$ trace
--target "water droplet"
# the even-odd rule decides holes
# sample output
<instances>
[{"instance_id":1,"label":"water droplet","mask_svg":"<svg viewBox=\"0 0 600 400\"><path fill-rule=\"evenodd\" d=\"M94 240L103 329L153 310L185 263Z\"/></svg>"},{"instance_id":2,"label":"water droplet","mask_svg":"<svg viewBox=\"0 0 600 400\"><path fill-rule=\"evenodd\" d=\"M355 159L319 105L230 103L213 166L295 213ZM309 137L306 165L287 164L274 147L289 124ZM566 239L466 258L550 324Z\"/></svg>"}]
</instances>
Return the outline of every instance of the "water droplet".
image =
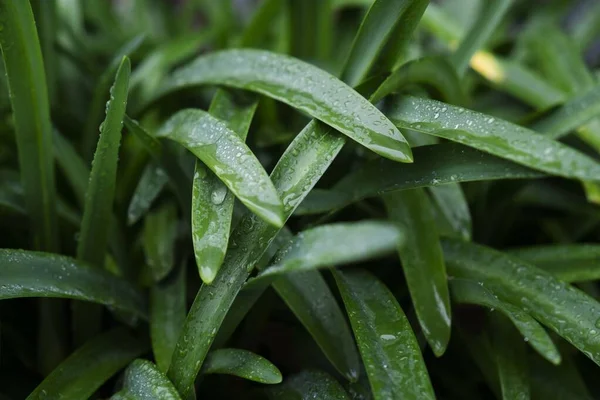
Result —
<instances>
[{"instance_id":1,"label":"water droplet","mask_svg":"<svg viewBox=\"0 0 600 400\"><path fill-rule=\"evenodd\" d=\"M212 191L211 196L211 202L216 205L218 205L222 204L225 198L227 193L227 188L222 185Z\"/></svg>"}]
</instances>

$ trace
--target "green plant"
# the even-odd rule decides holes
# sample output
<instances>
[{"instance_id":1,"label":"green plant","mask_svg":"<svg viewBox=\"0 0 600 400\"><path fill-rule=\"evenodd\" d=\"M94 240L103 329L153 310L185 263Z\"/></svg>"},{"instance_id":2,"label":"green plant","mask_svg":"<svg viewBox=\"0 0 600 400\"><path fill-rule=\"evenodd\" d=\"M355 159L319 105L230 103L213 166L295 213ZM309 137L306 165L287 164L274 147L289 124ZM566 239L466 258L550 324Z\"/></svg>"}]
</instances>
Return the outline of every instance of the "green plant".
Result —
<instances>
[{"instance_id":1,"label":"green plant","mask_svg":"<svg viewBox=\"0 0 600 400\"><path fill-rule=\"evenodd\" d=\"M600 7L597 3L550 0L536 7L519 0L287 0L238 1L194 0L175 2L157 0L0 0L0 45L4 62L0 76L0 333L0 399L180 399L203 398L340 399L588 399L600 397L600 387L594 375L600 360L600 245L600 105L599 60L593 46L600 33Z\"/></svg>"}]
</instances>

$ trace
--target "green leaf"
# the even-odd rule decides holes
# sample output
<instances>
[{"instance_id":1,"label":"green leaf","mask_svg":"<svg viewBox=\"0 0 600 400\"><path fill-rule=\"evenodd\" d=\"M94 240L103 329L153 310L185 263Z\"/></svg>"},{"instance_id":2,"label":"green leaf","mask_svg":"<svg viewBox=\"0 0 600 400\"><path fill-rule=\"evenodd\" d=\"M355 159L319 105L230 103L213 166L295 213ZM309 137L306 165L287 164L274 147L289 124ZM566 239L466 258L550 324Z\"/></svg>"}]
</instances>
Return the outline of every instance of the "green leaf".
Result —
<instances>
[{"instance_id":1,"label":"green leaf","mask_svg":"<svg viewBox=\"0 0 600 400\"><path fill-rule=\"evenodd\" d=\"M154 201L169 182L169 178L162 167L151 161L144 169L141 177L130 202L127 213L127 221L128 225L133 225L146 214L151 207Z\"/></svg>"},{"instance_id":2,"label":"green leaf","mask_svg":"<svg viewBox=\"0 0 600 400\"><path fill-rule=\"evenodd\" d=\"M432 205L423 189L414 189L387 194L384 198L385 205L390 220L397 224L399 228L406 231L406 240L397 244L398 252L402 262L402 266L415 310L422 330L435 355L439 357L444 353L450 339L451 323L451 315L449 294L447 282L446 269L433 214Z\"/></svg>"},{"instance_id":3,"label":"green leaf","mask_svg":"<svg viewBox=\"0 0 600 400\"><path fill-rule=\"evenodd\" d=\"M600 279L600 246L592 244L580 244L564 245L555 244L551 245L512 249L510 249L509 254L546 271L562 281L569 282L580 282L596 280Z\"/></svg>"},{"instance_id":4,"label":"green leaf","mask_svg":"<svg viewBox=\"0 0 600 400\"><path fill-rule=\"evenodd\" d=\"M174 264L174 249L177 236L178 221L177 218L177 210L174 204L168 203L147 215L144 222L143 235L143 246L146 258L146 262L155 281L159 281L169 274Z\"/></svg>"},{"instance_id":5,"label":"green leaf","mask_svg":"<svg viewBox=\"0 0 600 400\"><path fill-rule=\"evenodd\" d=\"M417 399L434 399L435 397L419 346L407 319L393 295L380 281L365 271L358 270L351 272L334 271L334 276L346 307L370 383L375 400L396 398Z\"/></svg>"},{"instance_id":6,"label":"green leaf","mask_svg":"<svg viewBox=\"0 0 600 400\"><path fill-rule=\"evenodd\" d=\"M78 400L92 397L96 390L118 371L127 365L130 361L143 354L147 349L147 341L134 337L123 328L119 328L103 334L93 339L74 352L49 375L44 380L27 398L27 400L48 399Z\"/></svg>"},{"instance_id":7,"label":"green leaf","mask_svg":"<svg viewBox=\"0 0 600 400\"><path fill-rule=\"evenodd\" d=\"M476 282L460 279L452 279L450 284L453 300L460 304L474 304L484 306L502 313L507 316L521 333L521 334L538 353L547 360L556 365L561 362L561 357L558 350L550 337L543 327L532 317L521 309L499 299L485 287Z\"/></svg>"},{"instance_id":8,"label":"green leaf","mask_svg":"<svg viewBox=\"0 0 600 400\"><path fill-rule=\"evenodd\" d=\"M428 4L429 0L376 0L369 9L356 35L341 78L351 86L356 86L365 80L371 70L375 68L387 73L386 69L391 70L397 57L406 45L421 16ZM389 42L393 43L394 49L384 49ZM381 56L385 62L381 65L376 65L377 61L381 61Z\"/></svg>"},{"instance_id":9,"label":"green leaf","mask_svg":"<svg viewBox=\"0 0 600 400\"><path fill-rule=\"evenodd\" d=\"M65 176L68 182L71 187L79 205L82 209L85 205L85 195L87 190L89 179L89 167L78 154L76 150L70 142L60 133L54 129L53 139L54 157L58 166Z\"/></svg>"},{"instance_id":10,"label":"green leaf","mask_svg":"<svg viewBox=\"0 0 600 400\"><path fill-rule=\"evenodd\" d=\"M560 365L555 366L546 362L538 357L530 357L531 390L533 399L562 400L569 400L573 399L584 400L589 400L593 399L588 390L574 362L569 358L562 361Z\"/></svg>"},{"instance_id":11,"label":"green leaf","mask_svg":"<svg viewBox=\"0 0 600 400\"><path fill-rule=\"evenodd\" d=\"M531 128L554 139L558 139L564 136L582 126L600 114L600 86L596 86L591 89L586 89L583 93L572 98L555 111L541 120L535 123L536 124Z\"/></svg>"},{"instance_id":12,"label":"green leaf","mask_svg":"<svg viewBox=\"0 0 600 400\"><path fill-rule=\"evenodd\" d=\"M278 368L266 359L256 354L246 350L238 349L221 349L210 352L203 366L202 373L207 374L225 374L237 376L245 379L265 384L276 384L282 382L282 377Z\"/></svg>"},{"instance_id":13,"label":"green leaf","mask_svg":"<svg viewBox=\"0 0 600 400\"><path fill-rule=\"evenodd\" d=\"M423 58L411 61L401 66L392 73L378 88L371 97L370 101L375 103L388 95L399 91L409 84L423 84L433 89L440 94L441 98L446 102L454 104L466 104L465 96L458 77L454 68L446 58L438 57L425 57Z\"/></svg>"},{"instance_id":14,"label":"green leaf","mask_svg":"<svg viewBox=\"0 0 600 400\"><path fill-rule=\"evenodd\" d=\"M203 285L197 295L189 312L181 335L176 347L168 374L184 398L190 393L196 376L219 328L235 298L256 262L261 258L269 243L277 234L279 229L266 223L249 213L245 213L231 237L230 243L236 243L227 253L220 272L211 285ZM271 178L284 204L284 219L288 218L323 174L345 143L344 137L316 121L311 121L290 145L272 172Z\"/></svg>"},{"instance_id":15,"label":"green leaf","mask_svg":"<svg viewBox=\"0 0 600 400\"><path fill-rule=\"evenodd\" d=\"M331 48L333 35L333 25L332 0L305 0L290 2L287 7L290 15L290 47L291 55L306 60L323 60L329 56Z\"/></svg>"},{"instance_id":16,"label":"green leaf","mask_svg":"<svg viewBox=\"0 0 600 400\"><path fill-rule=\"evenodd\" d=\"M396 125L461 143L535 169L560 176L585 180L597 180L600 175L600 164L583 154L560 143L522 127L484 114L432 100L406 96L397 99L390 108L389 117Z\"/></svg>"},{"instance_id":17,"label":"green leaf","mask_svg":"<svg viewBox=\"0 0 600 400\"><path fill-rule=\"evenodd\" d=\"M323 372L314 370L301 372L285 380L283 384L269 389L267 392L269 399L276 400L308 400L312 399L329 400L350 400L350 398L339 383L331 376Z\"/></svg>"},{"instance_id":18,"label":"green leaf","mask_svg":"<svg viewBox=\"0 0 600 400\"><path fill-rule=\"evenodd\" d=\"M164 374L152 362L141 359L135 359L127 368L124 375L123 389L120 395L127 399L138 400L180 400L181 398L172 384Z\"/></svg>"},{"instance_id":19,"label":"green leaf","mask_svg":"<svg viewBox=\"0 0 600 400\"><path fill-rule=\"evenodd\" d=\"M267 174L258 160L236 133L230 130L224 122L201 110L188 109L177 113L168 120L158 132L158 136L174 140L189 150L218 176L221 180L242 203L266 221L276 226L282 226L282 204ZM220 196L210 199L216 203L221 203L225 196Z\"/></svg>"},{"instance_id":20,"label":"green leaf","mask_svg":"<svg viewBox=\"0 0 600 400\"><path fill-rule=\"evenodd\" d=\"M395 191L460 182L481 181L504 179L523 179L544 177L544 175L536 171L458 144L440 144L415 148L414 153L418 161L409 165L403 165L382 159L374 160L346 176L328 192L321 190L313 191L301 205L298 210L298 214L308 214L321 213L339 209L363 199Z\"/></svg>"},{"instance_id":21,"label":"green leaf","mask_svg":"<svg viewBox=\"0 0 600 400\"><path fill-rule=\"evenodd\" d=\"M223 261L228 245L234 205L234 197L216 175L209 171L200 161L196 161L192 192L192 237L196 262L202 281L209 284L214 280ZM240 137L241 141L245 141L257 104L256 100L243 104L230 93L224 90L218 90L214 96L209 111L211 115L223 121L227 121L227 126Z\"/></svg>"},{"instance_id":22,"label":"green leaf","mask_svg":"<svg viewBox=\"0 0 600 400\"><path fill-rule=\"evenodd\" d=\"M283 0L265 0L260 3L254 12L239 41L239 47L260 47L261 42L264 37L272 27L272 22L281 11L283 4Z\"/></svg>"},{"instance_id":23,"label":"green leaf","mask_svg":"<svg viewBox=\"0 0 600 400\"><path fill-rule=\"evenodd\" d=\"M55 44L57 37L57 12L55 2L50 2L42 0L33 0L31 2L34 13L42 54L47 84L48 94L50 104L54 104L57 93L57 65L58 58L55 48Z\"/></svg>"},{"instance_id":24,"label":"green leaf","mask_svg":"<svg viewBox=\"0 0 600 400\"><path fill-rule=\"evenodd\" d=\"M141 294L127 282L103 270L94 268L68 257L38 252L19 250L0 250L0 273L2 284L0 291L0 299L31 297L49 297L68 298L98 303L117 309L130 312L142 316L146 315L145 306Z\"/></svg>"},{"instance_id":25,"label":"green leaf","mask_svg":"<svg viewBox=\"0 0 600 400\"><path fill-rule=\"evenodd\" d=\"M512 0L492 0L484 3L484 8L482 14L478 16L456 51L452 56L451 59L459 75L464 76L472 56L478 50L485 45L503 18L512 2Z\"/></svg>"},{"instance_id":26,"label":"green leaf","mask_svg":"<svg viewBox=\"0 0 600 400\"><path fill-rule=\"evenodd\" d=\"M497 366L502 396L503 400L526 400L530 399L529 367L527 357L526 346L524 342L520 340L520 336L504 317L499 315L493 315L491 319L492 341L492 347Z\"/></svg>"},{"instance_id":27,"label":"green leaf","mask_svg":"<svg viewBox=\"0 0 600 400\"><path fill-rule=\"evenodd\" d=\"M116 180L119 147L121 138L121 131L127 100L130 69L130 62L128 58L124 57L117 71L114 84L111 90L111 96L106 109L106 118L101 127L101 132L90 174L89 183L87 187L85 204L77 252L78 258L99 268L103 267L113 204Z\"/></svg>"},{"instance_id":28,"label":"green leaf","mask_svg":"<svg viewBox=\"0 0 600 400\"><path fill-rule=\"evenodd\" d=\"M284 274L312 270L319 268L359 262L388 253L406 240L402 231L388 223L375 221L364 221L352 223L340 223L324 225L301 232L286 246L276 254L273 265L261 272L259 276L248 282L258 283L264 280L271 281Z\"/></svg>"},{"instance_id":29,"label":"green leaf","mask_svg":"<svg viewBox=\"0 0 600 400\"><path fill-rule=\"evenodd\" d=\"M259 50L227 50L201 56L191 63L175 71L163 87L161 95L186 87L207 84L218 84L257 92L283 102L327 124L380 155L401 162L412 162L411 151L405 139L383 114L359 94L325 71L296 59L287 56Z\"/></svg>"},{"instance_id":30,"label":"green leaf","mask_svg":"<svg viewBox=\"0 0 600 400\"><path fill-rule=\"evenodd\" d=\"M470 240L472 235L472 222L468 204L460 184L449 184L451 185L434 186L429 188L429 192L433 201L442 215L449 224L453 233L465 240Z\"/></svg>"},{"instance_id":31,"label":"green leaf","mask_svg":"<svg viewBox=\"0 0 600 400\"><path fill-rule=\"evenodd\" d=\"M155 283L150 292L150 334L155 361L161 371L166 373L169 367L175 346L180 334L185 320L186 310L185 263L174 273L161 282Z\"/></svg>"},{"instance_id":32,"label":"green leaf","mask_svg":"<svg viewBox=\"0 0 600 400\"><path fill-rule=\"evenodd\" d=\"M550 328L568 341L596 363L600 363L600 343L598 339L600 332L600 303L582 292L558 280L549 274L518 259L483 246L446 239L443 243L444 253L449 272L452 276L480 281L502 300L519 307Z\"/></svg>"},{"instance_id":33,"label":"green leaf","mask_svg":"<svg viewBox=\"0 0 600 400\"><path fill-rule=\"evenodd\" d=\"M59 246L53 154L47 151L52 145L52 134L45 73L43 61L32 10L28 1L0 0L0 11L1 19L0 42L10 94L16 136L20 173L25 195L25 203L34 232L36 248L48 251L57 251Z\"/></svg>"}]
</instances>

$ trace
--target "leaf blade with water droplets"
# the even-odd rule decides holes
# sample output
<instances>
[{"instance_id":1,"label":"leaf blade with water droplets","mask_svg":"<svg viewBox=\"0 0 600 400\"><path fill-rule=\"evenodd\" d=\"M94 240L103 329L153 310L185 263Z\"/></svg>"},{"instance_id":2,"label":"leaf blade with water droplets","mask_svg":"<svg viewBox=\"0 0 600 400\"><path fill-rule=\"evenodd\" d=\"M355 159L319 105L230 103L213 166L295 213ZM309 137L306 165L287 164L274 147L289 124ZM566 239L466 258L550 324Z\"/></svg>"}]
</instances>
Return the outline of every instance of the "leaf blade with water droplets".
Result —
<instances>
[{"instance_id":1,"label":"leaf blade with water droplets","mask_svg":"<svg viewBox=\"0 0 600 400\"><path fill-rule=\"evenodd\" d=\"M161 399L168 400L181 400L181 398L172 384L164 374L151 361L140 359L135 359L127 368L124 375L123 389L119 395L129 396L133 400Z\"/></svg>"},{"instance_id":2,"label":"leaf blade with water droplets","mask_svg":"<svg viewBox=\"0 0 600 400\"><path fill-rule=\"evenodd\" d=\"M278 368L266 359L256 354L246 350L238 349L221 349L210 352L203 366L202 374L225 374L237 376L245 379L265 384L276 384L282 382L282 376Z\"/></svg>"},{"instance_id":3,"label":"leaf blade with water droplets","mask_svg":"<svg viewBox=\"0 0 600 400\"><path fill-rule=\"evenodd\" d=\"M332 377L324 372L313 370L301 372L285 380L283 384L269 389L267 392L269 399L276 400L308 400L317 398L323 400L349 400L350 398L341 385Z\"/></svg>"}]
</instances>

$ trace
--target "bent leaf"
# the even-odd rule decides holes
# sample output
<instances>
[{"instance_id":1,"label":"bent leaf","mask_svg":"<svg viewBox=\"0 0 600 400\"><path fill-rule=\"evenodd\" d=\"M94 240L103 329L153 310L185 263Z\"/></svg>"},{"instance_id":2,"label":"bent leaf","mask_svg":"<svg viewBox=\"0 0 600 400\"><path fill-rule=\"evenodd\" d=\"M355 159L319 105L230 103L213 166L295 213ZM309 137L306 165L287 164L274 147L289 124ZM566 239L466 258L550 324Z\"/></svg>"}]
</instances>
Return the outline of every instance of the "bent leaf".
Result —
<instances>
[{"instance_id":1,"label":"bent leaf","mask_svg":"<svg viewBox=\"0 0 600 400\"><path fill-rule=\"evenodd\" d=\"M546 246L537 246L525 248L512 249L507 252L511 255L538 267L546 271L554 276L558 279L565 282L582 282L600 279L600 246L592 244L584 244L562 245L555 244Z\"/></svg>"},{"instance_id":2,"label":"bent leaf","mask_svg":"<svg viewBox=\"0 0 600 400\"><path fill-rule=\"evenodd\" d=\"M390 220L397 224L400 229L405 229L407 234L405 242L398 242L397 247L410 294L422 330L435 355L439 357L444 353L450 339L451 319L450 302L445 265L433 214L432 205L423 189L414 189L388 194L383 198Z\"/></svg>"},{"instance_id":3,"label":"bent leaf","mask_svg":"<svg viewBox=\"0 0 600 400\"><path fill-rule=\"evenodd\" d=\"M210 352L203 366L202 373L207 374L225 374L237 376L249 380L266 384L276 384L282 382L282 377L278 368L266 359L256 354L246 350L238 349L221 349Z\"/></svg>"},{"instance_id":4,"label":"bent leaf","mask_svg":"<svg viewBox=\"0 0 600 400\"><path fill-rule=\"evenodd\" d=\"M4 299L28 297L49 297L68 298L98 303L142 316L146 315L145 307L142 295L127 282L101 269L94 268L68 257L38 252L19 250L0 250L0 276L2 283L0 287L0 299Z\"/></svg>"},{"instance_id":5,"label":"bent leaf","mask_svg":"<svg viewBox=\"0 0 600 400\"><path fill-rule=\"evenodd\" d=\"M553 330L595 362L600 364L600 303L579 290L558 280L551 275L514 257L483 246L446 239L442 243L449 272L456 277L480 281L502 300L519 307Z\"/></svg>"},{"instance_id":6,"label":"bent leaf","mask_svg":"<svg viewBox=\"0 0 600 400\"><path fill-rule=\"evenodd\" d=\"M366 271L359 270L350 272L334 271L334 276L347 310L369 380L375 400L383 400L400 398L415 399L435 399L433 389L415 336L407 319L395 298L388 288Z\"/></svg>"},{"instance_id":7,"label":"bent leaf","mask_svg":"<svg viewBox=\"0 0 600 400\"><path fill-rule=\"evenodd\" d=\"M600 175L600 164L583 154L561 143L517 125L480 113L432 100L408 96L403 96L396 100L390 108L389 118L400 127L411 129L461 143L532 168L562 177L586 180L597 180Z\"/></svg>"},{"instance_id":8,"label":"bent leaf","mask_svg":"<svg viewBox=\"0 0 600 400\"><path fill-rule=\"evenodd\" d=\"M474 304L487 307L502 313L506 315L520 332L525 339L539 354L553 364L558 365L561 361L561 357L558 350L550 337L544 328L532 317L521 309L499 299L485 287L475 282L462 279L453 279L450 284L453 300L460 304Z\"/></svg>"},{"instance_id":9,"label":"bent leaf","mask_svg":"<svg viewBox=\"0 0 600 400\"><path fill-rule=\"evenodd\" d=\"M204 111L188 109L179 112L170 118L158 132L157 136L174 140L189 150L217 175L240 201L264 220L275 226L282 226L283 222L281 200L267 174L258 160L237 134L230 130L224 122L213 117ZM216 203L221 203L225 196L220 196L212 200Z\"/></svg>"},{"instance_id":10,"label":"bent leaf","mask_svg":"<svg viewBox=\"0 0 600 400\"><path fill-rule=\"evenodd\" d=\"M276 254L273 265L263 271L258 277L249 282L259 282L265 279L272 280L283 274L311 270L318 268L362 261L382 255L392 251L399 244L404 242L404 236L399 229L388 223L375 221L365 221L353 223L339 223L320 226L300 233L285 247Z\"/></svg>"},{"instance_id":11,"label":"bent leaf","mask_svg":"<svg viewBox=\"0 0 600 400\"><path fill-rule=\"evenodd\" d=\"M128 399L137 400L159 399L162 400L180 400L181 398L172 384L168 379L152 362L141 359L135 359L127 368L124 375L123 390L118 394Z\"/></svg>"},{"instance_id":12,"label":"bent leaf","mask_svg":"<svg viewBox=\"0 0 600 400\"><path fill-rule=\"evenodd\" d=\"M178 225L176 205L168 203L147 215L144 222L143 234L143 247L146 258L146 262L149 268L153 279L157 282L167 276L173 267L174 261L175 242L177 238L177 231Z\"/></svg>"},{"instance_id":13,"label":"bent leaf","mask_svg":"<svg viewBox=\"0 0 600 400\"><path fill-rule=\"evenodd\" d=\"M169 182L169 178L161 167L155 163L151 162L145 167L141 177L131 198L127 213L127 225L133 225L149 211L153 203L167 184Z\"/></svg>"},{"instance_id":14,"label":"bent leaf","mask_svg":"<svg viewBox=\"0 0 600 400\"><path fill-rule=\"evenodd\" d=\"M328 73L316 67L291 57L260 50L227 50L201 56L191 63L175 71L162 88L162 95L184 87L206 84L218 84L257 92L281 101L331 126L340 132L382 156L401 162L412 162L412 155L409 145L401 134L379 110L355 91Z\"/></svg>"},{"instance_id":15,"label":"bent leaf","mask_svg":"<svg viewBox=\"0 0 600 400\"><path fill-rule=\"evenodd\" d=\"M329 400L349 400L350 398L341 385L332 377L324 372L313 370L299 373L285 380L283 384L269 389L267 392L269 399L276 400L308 400L312 399Z\"/></svg>"},{"instance_id":16,"label":"bent leaf","mask_svg":"<svg viewBox=\"0 0 600 400\"><path fill-rule=\"evenodd\" d=\"M195 257L200 276L203 282L210 284L214 279L223 261L228 246L234 203L234 197L223 183L199 161L196 161L192 192L192 235ZM224 90L218 90L213 97L209 111L213 116L227 122L228 127L240 137L244 142L258 102L254 100L246 104L241 104L229 93Z\"/></svg>"},{"instance_id":17,"label":"bent leaf","mask_svg":"<svg viewBox=\"0 0 600 400\"><path fill-rule=\"evenodd\" d=\"M124 329L119 328L103 334L88 342L74 352L49 375L44 380L27 398L27 400L47 399L51 398L69 400L77 400L91 397L98 388L117 372L124 367L132 360L142 355L147 349L147 342L134 337Z\"/></svg>"}]
</instances>

